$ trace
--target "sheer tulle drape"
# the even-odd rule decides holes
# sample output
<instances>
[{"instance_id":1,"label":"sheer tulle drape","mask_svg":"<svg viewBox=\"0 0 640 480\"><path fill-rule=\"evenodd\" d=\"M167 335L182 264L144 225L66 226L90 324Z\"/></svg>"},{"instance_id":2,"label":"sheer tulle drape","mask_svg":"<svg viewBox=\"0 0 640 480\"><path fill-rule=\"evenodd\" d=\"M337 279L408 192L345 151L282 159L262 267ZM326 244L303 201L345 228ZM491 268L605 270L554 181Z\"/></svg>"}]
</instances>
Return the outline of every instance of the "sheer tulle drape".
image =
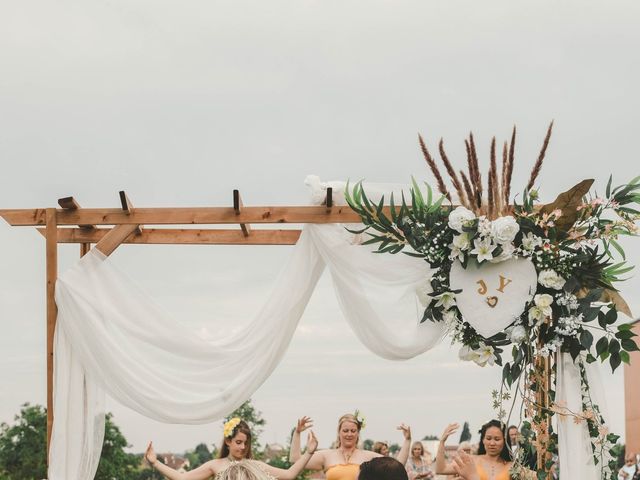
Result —
<instances>
[{"instance_id":1,"label":"sheer tulle drape","mask_svg":"<svg viewBox=\"0 0 640 480\"><path fill-rule=\"evenodd\" d=\"M48 477L52 480L93 479L98 464L104 424L104 400L105 392L123 404L148 417L168 423L205 423L219 419L243 402L267 379L284 354L316 283L326 264L331 272L346 318L368 349L386 358L399 359L412 357L431 348L442 336L440 326L430 323L419 324L414 290L417 283L424 280L429 271L422 262L406 257L397 262L371 254L369 249L352 244L352 235L337 225L307 226L265 305L243 328L233 330L231 324L206 336L181 328L179 322L170 318L107 258L94 249L58 280L56 298L59 310L56 346L54 405L55 419Z\"/></svg>"}]
</instances>

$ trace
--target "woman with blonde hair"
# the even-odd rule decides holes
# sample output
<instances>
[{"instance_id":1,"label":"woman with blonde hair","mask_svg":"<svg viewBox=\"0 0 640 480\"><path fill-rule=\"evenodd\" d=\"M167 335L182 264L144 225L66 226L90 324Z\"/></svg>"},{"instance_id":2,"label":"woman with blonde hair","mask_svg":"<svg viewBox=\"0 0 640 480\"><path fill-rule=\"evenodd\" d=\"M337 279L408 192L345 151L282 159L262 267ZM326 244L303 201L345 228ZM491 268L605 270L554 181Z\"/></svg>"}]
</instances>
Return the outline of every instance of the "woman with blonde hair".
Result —
<instances>
[{"instance_id":1,"label":"woman with blonde hair","mask_svg":"<svg viewBox=\"0 0 640 480\"><path fill-rule=\"evenodd\" d=\"M301 473L314 453L318 444L314 434L310 430L306 450L289 469L280 469L259 461L252 460L251 437L251 431L247 423L236 417L225 423L221 450L218 458L207 462L194 470L182 474L159 461L154 451L152 441L145 452L145 458L153 468L165 477L171 480L205 480L215 476L215 480L293 480ZM227 475L226 470L233 468ZM244 475L234 478L232 475ZM241 467L235 466L242 463Z\"/></svg>"},{"instance_id":2,"label":"woman with blonde hair","mask_svg":"<svg viewBox=\"0 0 640 480\"><path fill-rule=\"evenodd\" d=\"M341 417L338 422L337 440L334 448L315 452L307 464L307 468L313 470L324 470L327 480L357 480L361 464L382 455L372 451L363 450L358 448L360 430L364 427L364 420L357 410L355 414L346 414ZM312 426L312 420L306 416L299 419L293 435L289 459L294 462L300 458L300 433ZM406 424L402 424L397 428L403 432L404 441L397 458L403 464L407 462L411 440L410 428Z\"/></svg>"},{"instance_id":3,"label":"woman with blonde hair","mask_svg":"<svg viewBox=\"0 0 640 480\"><path fill-rule=\"evenodd\" d=\"M376 441L373 445L372 450L373 451L383 456L389 456L389 447L387 443L387 442L380 441Z\"/></svg>"},{"instance_id":4,"label":"woman with blonde hair","mask_svg":"<svg viewBox=\"0 0 640 480\"><path fill-rule=\"evenodd\" d=\"M432 459L429 451L426 456L423 444L419 441L413 443L411 450L411 454L405 466L409 479L410 480L414 480L431 479L435 477L434 473L431 467L432 465Z\"/></svg>"}]
</instances>

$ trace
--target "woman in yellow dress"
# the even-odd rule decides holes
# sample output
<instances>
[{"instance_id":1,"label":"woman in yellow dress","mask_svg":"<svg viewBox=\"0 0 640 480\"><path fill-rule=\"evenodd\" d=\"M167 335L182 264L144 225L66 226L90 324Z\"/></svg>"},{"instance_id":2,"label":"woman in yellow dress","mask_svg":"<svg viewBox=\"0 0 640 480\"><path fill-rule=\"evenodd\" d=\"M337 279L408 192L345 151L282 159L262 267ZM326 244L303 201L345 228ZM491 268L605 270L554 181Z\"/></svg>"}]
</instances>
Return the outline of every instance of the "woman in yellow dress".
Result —
<instances>
[{"instance_id":1,"label":"woman in yellow dress","mask_svg":"<svg viewBox=\"0 0 640 480\"><path fill-rule=\"evenodd\" d=\"M505 438L505 425L497 420L492 420L481 427L480 433L481 437L477 455L463 455L454 462L447 463L445 459L445 443L449 436L455 433L459 429L459 424L451 424L446 427L441 437L436 458L436 474L461 474L465 480L510 480L511 459ZM467 468L462 470L463 466Z\"/></svg>"},{"instance_id":2,"label":"woman in yellow dress","mask_svg":"<svg viewBox=\"0 0 640 480\"><path fill-rule=\"evenodd\" d=\"M359 435L364 423L358 415L344 414L338 421L338 433L335 448L317 451L313 455L305 468L313 470L324 470L327 480L357 480L361 464L374 458L383 456L376 452L358 449ZM289 459L292 463L300 458L300 434L312 425L311 419L306 416L299 419L293 435ZM404 465L407 461L411 444L411 434L410 429L406 424L402 424L397 428L403 432L404 440L402 447L396 459Z\"/></svg>"},{"instance_id":3,"label":"woman in yellow dress","mask_svg":"<svg viewBox=\"0 0 640 480\"><path fill-rule=\"evenodd\" d=\"M238 473L249 471L259 478L266 480L293 480L301 473L314 453L318 444L314 434L310 431L305 453L288 469L277 468L260 461L252 460L251 437L251 431L247 423L236 417L225 423L222 446L220 451L219 458L209 461L194 470L184 473L179 472L164 464L158 459L150 442L145 454L145 458L155 470L170 480L206 480L213 477L217 480L224 480L229 476L223 473L229 468L241 462Z\"/></svg>"}]
</instances>

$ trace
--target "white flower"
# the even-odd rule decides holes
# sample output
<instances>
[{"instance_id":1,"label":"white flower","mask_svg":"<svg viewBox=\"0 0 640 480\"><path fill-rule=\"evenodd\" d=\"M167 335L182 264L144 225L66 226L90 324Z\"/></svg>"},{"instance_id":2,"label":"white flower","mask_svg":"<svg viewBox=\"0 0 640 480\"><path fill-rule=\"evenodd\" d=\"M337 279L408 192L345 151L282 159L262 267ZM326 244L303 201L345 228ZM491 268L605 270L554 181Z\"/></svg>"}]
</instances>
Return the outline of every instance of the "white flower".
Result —
<instances>
[{"instance_id":1,"label":"white flower","mask_svg":"<svg viewBox=\"0 0 640 480\"><path fill-rule=\"evenodd\" d=\"M558 290L562 289L565 283L565 279L560 276L553 270L544 270L540 272L538 278L538 282L545 287L554 289Z\"/></svg>"},{"instance_id":2,"label":"white flower","mask_svg":"<svg viewBox=\"0 0 640 480\"><path fill-rule=\"evenodd\" d=\"M553 302L553 298L551 295L547 294L536 294L534 297L534 301L535 305L541 308L545 308L550 307Z\"/></svg>"},{"instance_id":3,"label":"white flower","mask_svg":"<svg viewBox=\"0 0 640 480\"><path fill-rule=\"evenodd\" d=\"M506 244L501 245L502 249L502 253L498 256L489 261L492 263L498 263L509 259L512 258L515 251L515 246L514 248L513 244L508 243Z\"/></svg>"},{"instance_id":4,"label":"white flower","mask_svg":"<svg viewBox=\"0 0 640 480\"><path fill-rule=\"evenodd\" d=\"M491 234L497 243L501 244L512 243L516 235L519 231L519 225L513 216L505 216L504 217L500 217L492 221L491 226Z\"/></svg>"},{"instance_id":5,"label":"white flower","mask_svg":"<svg viewBox=\"0 0 640 480\"><path fill-rule=\"evenodd\" d=\"M417 296L422 306L425 308L429 305L433 298L429 294L433 291L430 280L429 278L418 285L415 290Z\"/></svg>"},{"instance_id":6,"label":"white flower","mask_svg":"<svg viewBox=\"0 0 640 480\"><path fill-rule=\"evenodd\" d=\"M519 325L512 328L510 334L510 338L511 342L519 344L520 343L527 338L527 334L526 330L523 326Z\"/></svg>"},{"instance_id":7,"label":"white flower","mask_svg":"<svg viewBox=\"0 0 640 480\"><path fill-rule=\"evenodd\" d=\"M478 231L479 235L483 237L488 236L491 234L491 221L486 218L486 216L481 216L480 218L479 216Z\"/></svg>"},{"instance_id":8,"label":"white flower","mask_svg":"<svg viewBox=\"0 0 640 480\"><path fill-rule=\"evenodd\" d=\"M495 362L494 352L494 348L485 344L481 343L479 347L475 352L477 356L472 360L480 366L484 366L488 363L493 366Z\"/></svg>"},{"instance_id":9,"label":"white flower","mask_svg":"<svg viewBox=\"0 0 640 480\"><path fill-rule=\"evenodd\" d=\"M461 206L459 206L449 214L448 225L451 229L463 234L463 227L471 225L471 224L476 218L475 214L466 208Z\"/></svg>"},{"instance_id":10,"label":"white flower","mask_svg":"<svg viewBox=\"0 0 640 480\"><path fill-rule=\"evenodd\" d=\"M494 365L495 361L494 351L493 347L480 343L478 349L473 350L468 346L463 346L460 350L458 355L461 360L468 361L472 361L481 366L485 366L488 362L490 365Z\"/></svg>"},{"instance_id":11,"label":"white flower","mask_svg":"<svg viewBox=\"0 0 640 480\"><path fill-rule=\"evenodd\" d=\"M529 232L522 237L522 249L529 251L533 251L534 249L542 244L542 238L535 235L531 232Z\"/></svg>"},{"instance_id":12,"label":"white flower","mask_svg":"<svg viewBox=\"0 0 640 480\"><path fill-rule=\"evenodd\" d=\"M470 241L467 233L463 233L454 237L452 243L448 246L451 250L449 257L452 260L457 258L462 262L464 259L464 251L470 247Z\"/></svg>"},{"instance_id":13,"label":"white flower","mask_svg":"<svg viewBox=\"0 0 640 480\"><path fill-rule=\"evenodd\" d=\"M435 307L443 306L444 310L448 310L449 309L456 304L455 298L455 294L451 292L444 292L434 298L438 299L437 304L436 302Z\"/></svg>"},{"instance_id":14,"label":"white flower","mask_svg":"<svg viewBox=\"0 0 640 480\"><path fill-rule=\"evenodd\" d=\"M547 315L544 313L543 309L537 306L533 306L529 309L528 313L529 325L537 324L541 324L545 319Z\"/></svg>"},{"instance_id":15,"label":"white flower","mask_svg":"<svg viewBox=\"0 0 640 480\"><path fill-rule=\"evenodd\" d=\"M468 346L464 345L460 350L458 355L461 360L466 361L474 361L477 357L477 353Z\"/></svg>"},{"instance_id":16,"label":"white flower","mask_svg":"<svg viewBox=\"0 0 640 480\"><path fill-rule=\"evenodd\" d=\"M476 254L479 263L485 260L490 260L493 258L492 253L496 246L491 244L491 239L475 239L474 244L475 248L469 253Z\"/></svg>"},{"instance_id":17,"label":"white flower","mask_svg":"<svg viewBox=\"0 0 640 480\"><path fill-rule=\"evenodd\" d=\"M454 236L453 239L451 246L452 245L460 249L461 250L467 250L470 246L470 241L469 237L467 233L462 233L462 234Z\"/></svg>"}]
</instances>

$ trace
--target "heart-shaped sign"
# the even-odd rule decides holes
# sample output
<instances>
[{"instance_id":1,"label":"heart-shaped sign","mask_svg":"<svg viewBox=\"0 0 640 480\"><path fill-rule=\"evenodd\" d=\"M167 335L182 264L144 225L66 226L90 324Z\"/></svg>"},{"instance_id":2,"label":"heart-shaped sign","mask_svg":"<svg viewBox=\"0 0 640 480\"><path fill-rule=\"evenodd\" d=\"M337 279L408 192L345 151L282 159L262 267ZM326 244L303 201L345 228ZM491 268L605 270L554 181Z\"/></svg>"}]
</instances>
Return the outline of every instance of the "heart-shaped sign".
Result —
<instances>
[{"instance_id":1,"label":"heart-shaped sign","mask_svg":"<svg viewBox=\"0 0 640 480\"><path fill-rule=\"evenodd\" d=\"M537 275L533 263L527 258L518 257L498 263L490 263L484 262L480 265L471 261L465 270L457 260L453 263L450 273L450 286L452 290L462 290L456 297L456 303L464 319L483 337L488 338L506 329L524 310L526 303L530 301L536 291L537 283Z\"/></svg>"}]
</instances>

